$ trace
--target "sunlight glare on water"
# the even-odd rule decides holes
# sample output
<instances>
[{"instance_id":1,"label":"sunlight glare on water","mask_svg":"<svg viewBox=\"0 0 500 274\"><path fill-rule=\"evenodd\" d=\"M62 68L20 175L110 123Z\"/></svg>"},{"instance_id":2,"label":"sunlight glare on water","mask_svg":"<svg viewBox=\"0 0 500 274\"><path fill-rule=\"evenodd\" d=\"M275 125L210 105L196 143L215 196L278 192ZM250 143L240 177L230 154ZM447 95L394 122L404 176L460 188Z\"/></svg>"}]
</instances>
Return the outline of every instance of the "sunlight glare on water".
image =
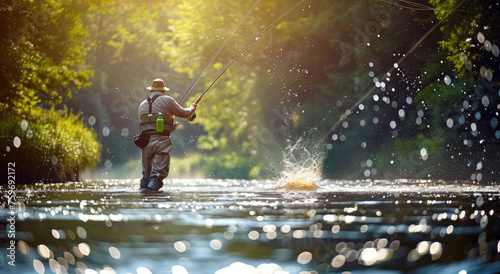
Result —
<instances>
[{"instance_id":1,"label":"sunlight glare on water","mask_svg":"<svg viewBox=\"0 0 500 274\"><path fill-rule=\"evenodd\" d=\"M397 264L409 272L415 265L423 269L431 262L437 266L444 261L479 260L486 257L499 258L500 241L490 237L498 223L498 186L494 184L463 182L447 182L436 180L404 180L384 181L374 180L344 181L316 180L317 191L287 192L268 188L282 182L276 181L214 180L204 179L194 180L166 180L165 192L143 195L136 191L137 180L112 180L67 184L63 193L60 184L38 184L18 192L19 203L16 226L19 234L17 260L27 262L17 273L49 272L88 273L163 273L164 268L176 273L321 273L375 267L379 270L390 269L390 265ZM458 248L464 250L459 254L453 252Z\"/></svg>"}]
</instances>

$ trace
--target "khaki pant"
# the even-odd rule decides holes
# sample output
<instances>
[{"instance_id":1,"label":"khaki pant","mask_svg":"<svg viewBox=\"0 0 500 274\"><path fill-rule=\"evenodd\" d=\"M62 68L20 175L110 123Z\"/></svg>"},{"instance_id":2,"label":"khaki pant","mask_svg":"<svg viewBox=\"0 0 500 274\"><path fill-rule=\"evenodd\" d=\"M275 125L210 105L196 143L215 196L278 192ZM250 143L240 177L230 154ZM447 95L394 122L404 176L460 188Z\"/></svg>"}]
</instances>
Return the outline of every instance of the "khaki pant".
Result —
<instances>
[{"instance_id":1,"label":"khaki pant","mask_svg":"<svg viewBox=\"0 0 500 274\"><path fill-rule=\"evenodd\" d=\"M172 149L172 141L169 136L155 135L151 135L148 145L142 149L142 169L143 179L148 181L152 180L156 180L160 182L169 175L170 154Z\"/></svg>"}]
</instances>

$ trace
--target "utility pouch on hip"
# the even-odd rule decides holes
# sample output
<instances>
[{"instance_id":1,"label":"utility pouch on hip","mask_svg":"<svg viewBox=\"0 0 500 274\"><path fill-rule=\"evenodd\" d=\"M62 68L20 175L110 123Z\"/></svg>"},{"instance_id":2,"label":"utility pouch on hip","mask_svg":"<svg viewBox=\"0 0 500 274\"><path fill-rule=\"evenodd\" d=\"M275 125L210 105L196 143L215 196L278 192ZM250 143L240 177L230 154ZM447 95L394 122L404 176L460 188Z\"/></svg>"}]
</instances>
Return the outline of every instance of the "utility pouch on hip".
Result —
<instances>
[{"instance_id":1,"label":"utility pouch on hip","mask_svg":"<svg viewBox=\"0 0 500 274\"><path fill-rule=\"evenodd\" d=\"M142 149L143 148L148 145L150 138L150 134L141 133L141 134L134 137L134 141L135 145Z\"/></svg>"}]
</instances>

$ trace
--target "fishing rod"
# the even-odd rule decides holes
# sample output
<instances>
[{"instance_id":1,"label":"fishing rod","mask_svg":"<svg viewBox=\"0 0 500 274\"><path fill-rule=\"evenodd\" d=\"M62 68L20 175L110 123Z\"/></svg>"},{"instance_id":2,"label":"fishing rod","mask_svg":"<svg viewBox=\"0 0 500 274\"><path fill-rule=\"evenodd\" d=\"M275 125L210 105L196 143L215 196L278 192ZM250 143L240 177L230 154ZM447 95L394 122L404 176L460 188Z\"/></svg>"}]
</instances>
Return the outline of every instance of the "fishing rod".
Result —
<instances>
[{"instance_id":1,"label":"fishing rod","mask_svg":"<svg viewBox=\"0 0 500 274\"><path fill-rule=\"evenodd\" d=\"M253 43L263 37L263 34L266 33L269 28L270 28L282 19L298 6L308 0L301 0L282 14L271 23L264 29L253 39L244 47L241 51L224 69L215 79L203 93L199 96L195 102L197 104L207 92L217 81L231 66Z\"/></svg>"},{"instance_id":2,"label":"fishing rod","mask_svg":"<svg viewBox=\"0 0 500 274\"><path fill-rule=\"evenodd\" d=\"M189 87L179 102L179 104L181 104L187 96L197 81L201 76L204 71L212 60L217 56L220 51L224 46L232 35L233 34L234 34L241 24L247 17L255 7L260 1L261 0L257 0L248 10L246 13L240 20L230 33L226 36L225 40L221 43L214 53L208 61L194 80Z\"/></svg>"}]
</instances>

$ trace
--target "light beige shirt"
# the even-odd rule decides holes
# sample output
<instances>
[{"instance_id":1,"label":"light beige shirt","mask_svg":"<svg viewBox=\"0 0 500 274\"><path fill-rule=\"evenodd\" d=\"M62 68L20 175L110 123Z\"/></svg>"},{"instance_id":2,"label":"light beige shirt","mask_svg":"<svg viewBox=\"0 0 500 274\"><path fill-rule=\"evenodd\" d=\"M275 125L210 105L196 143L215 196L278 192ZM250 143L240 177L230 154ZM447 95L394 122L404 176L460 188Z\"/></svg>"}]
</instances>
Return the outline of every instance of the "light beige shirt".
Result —
<instances>
[{"instance_id":1,"label":"light beige shirt","mask_svg":"<svg viewBox=\"0 0 500 274\"><path fill-rule=\"evenodd\" d=\"M177 103L171 96L164 95L159 91L154 91L150 93L150 98L152 98L156 95L162 95L155 99L152 105L152 113L161 113L166 125L170 125L167 130L170 132L172 131L170 117L174 115L183 118L187 118L191 114L192 110L191 108L184 108ZM149 113L149 102L145 99L139 106L138 112L139 116L139 120L141 120L142 115ZM153 130L157 127L154 123L150 124L141 125L140 130L142 132L146 130Z\"/></svg>"}]
</instances>

